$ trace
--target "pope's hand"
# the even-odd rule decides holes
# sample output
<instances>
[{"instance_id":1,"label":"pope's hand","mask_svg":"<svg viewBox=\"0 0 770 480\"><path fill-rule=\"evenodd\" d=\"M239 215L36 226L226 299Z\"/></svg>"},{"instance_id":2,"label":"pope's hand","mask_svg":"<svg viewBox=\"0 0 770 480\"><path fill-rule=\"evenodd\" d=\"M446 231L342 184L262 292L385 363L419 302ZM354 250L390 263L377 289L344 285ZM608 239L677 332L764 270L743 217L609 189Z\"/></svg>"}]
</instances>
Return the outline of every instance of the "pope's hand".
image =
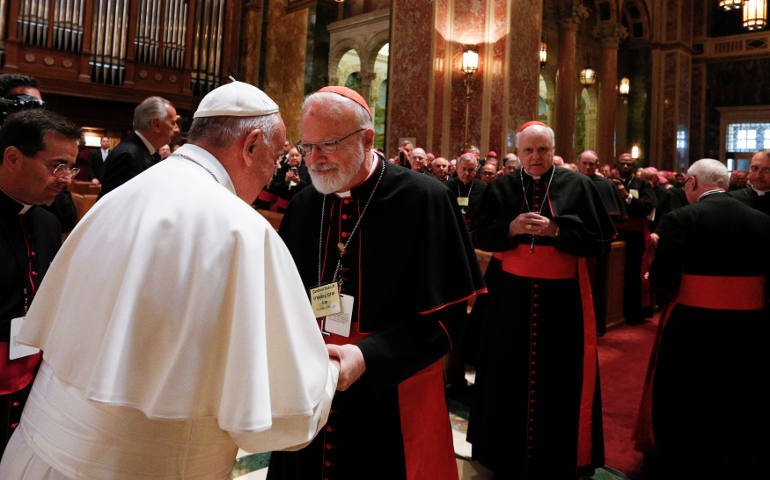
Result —
<instances>
[{"instance_id":1,"label":"pope's hand","mask_svg":"<svg viewBox=\"0 0 770 480\"><path fill-rule=\"evenodd\" d=\"M356 345L350 344L341 345L327 344L327 349L329 353L330 359L339 361L340 369L337 390L344 391L348 389L366 370L366 365L361 351Z\"/></svg>"}]
</instances>

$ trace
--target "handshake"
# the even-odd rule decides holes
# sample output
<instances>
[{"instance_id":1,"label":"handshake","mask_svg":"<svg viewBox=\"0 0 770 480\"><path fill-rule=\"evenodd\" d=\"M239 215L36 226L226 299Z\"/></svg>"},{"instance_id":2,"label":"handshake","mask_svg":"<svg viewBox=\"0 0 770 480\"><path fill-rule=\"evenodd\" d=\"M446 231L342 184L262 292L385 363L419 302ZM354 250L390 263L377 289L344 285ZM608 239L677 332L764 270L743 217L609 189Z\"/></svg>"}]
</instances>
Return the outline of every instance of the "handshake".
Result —
<instances>
[{"instance_id":1,"label":"handshake","mask_svg":"<svg viewBox=\"0 0 770 480\"><path fill-rule=\"evenodd\" d=\"M339 372L339 376L336 390L345 391L366 371L366 365L361 351L356 345L350 344L340 345L326 344L330 360L337 368Z\"/></svg>"}]
</instances>

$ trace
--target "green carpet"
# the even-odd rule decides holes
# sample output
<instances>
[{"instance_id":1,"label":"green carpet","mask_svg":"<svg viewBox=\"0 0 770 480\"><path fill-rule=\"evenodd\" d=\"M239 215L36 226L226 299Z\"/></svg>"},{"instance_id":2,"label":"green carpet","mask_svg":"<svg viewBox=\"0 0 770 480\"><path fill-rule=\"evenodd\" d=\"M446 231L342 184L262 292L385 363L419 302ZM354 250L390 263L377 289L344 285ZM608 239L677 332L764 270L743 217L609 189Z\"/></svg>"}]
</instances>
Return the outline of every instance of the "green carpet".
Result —
<instances>
[{"instance_id":1,"label":"green carpet","mask_svg":"<svg viewBox=\"0 0 770 480\"><path fill-rule=\"evenodd\" d=\"M232 479L260 469L267 467L270 459L270 453L258 453L244 456L236 460L232 472Z\"/></svg>"}]
</instances>

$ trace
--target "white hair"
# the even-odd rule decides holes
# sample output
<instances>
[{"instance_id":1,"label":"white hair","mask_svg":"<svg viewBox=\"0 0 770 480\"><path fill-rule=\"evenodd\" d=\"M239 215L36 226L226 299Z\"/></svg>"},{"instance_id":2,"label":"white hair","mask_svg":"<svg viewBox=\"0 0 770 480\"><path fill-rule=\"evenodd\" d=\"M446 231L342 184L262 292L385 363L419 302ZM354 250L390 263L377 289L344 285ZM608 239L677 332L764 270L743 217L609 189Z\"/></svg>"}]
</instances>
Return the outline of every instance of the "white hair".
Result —
<instances>
[{"instance_id":1,"label":"white hair","mask_svg":"<svg viewBox=\"0 0 770 480\"><path fill-rule=\"evenodd\" d=\"M147 129L150 125L152 118L165 119L168 115L166 107L172 105L168 100L158 96L152 96L143 100L134 110L133 127L134 129L139 131Z\"/></svg>"},{"instance_id":2,"label":"white hair","mask_svg":"<svg viewBox=\"0 0 770 480\"><path fill-rule=\"evenodd\" d=\"M704 186L713 186L727 189L729 186L729 176L726 166L721 162L714 159L705 158L697 161L691 165L687 171L688 175L696 177L699 183Z\"/></svg>"},{"instance_id":3,"label":"white hair","mask_svg":"<svg viewBox=\"0 0 770 480\"><path fill-rule=\"evenodd\" d=\"M519 139L521 134L532 129L536 129L534 130L541 133L545 133L549 136L550 145L553 149L555 146L555 135L553 130L549 126L540 125L534 124L536 125L530 125L522 131L516 133L516 146L518 149L519 143Z\"/></svg>"},{"instance_id":4,"label":"white hair","mask_svg":"<svg viewBox=\"0 0 770 480\"><path fill-rule=\"evenodd\" d=\"M199 117L194 119L187 136L188 140L192 143L205 142L218 149L225 149L233 145L243 136L255 129L260 129L265 145L270 145L274 134L282 120L277 112L266 116L244 117L223 116Z\"/></svg>"}]
</instances>

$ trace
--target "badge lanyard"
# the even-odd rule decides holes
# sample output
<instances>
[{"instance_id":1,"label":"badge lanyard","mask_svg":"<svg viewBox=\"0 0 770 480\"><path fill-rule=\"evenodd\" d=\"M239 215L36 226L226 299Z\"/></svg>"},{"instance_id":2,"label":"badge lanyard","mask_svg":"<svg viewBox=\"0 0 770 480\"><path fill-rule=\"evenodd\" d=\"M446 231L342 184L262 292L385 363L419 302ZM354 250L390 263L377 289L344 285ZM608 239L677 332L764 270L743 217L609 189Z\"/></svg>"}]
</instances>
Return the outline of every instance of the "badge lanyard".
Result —
<instances>
[{"instance_id":1,"label":"badge lanyard","mask_svg":"<svg viewBox=\"0 0 770 480\"><path fill-rule=\"evenodd\" d=\"M322 266L323 236L325 212L326 200L326 195L323 196L320 224L318 259L318 287L310 289L312 301L315 292L324 291L325 287L334 285L331 289L337 292L332 294L332 299L340 296L343 282L339 275L342 259L360 226L362 220L365 215L377 189L382 179L387 162L383 162L383 167L373 188L352 230L350 235L344 244L341 242L337 244L337 251L338 259L331 282L325 286L321 284L322 276ZM327 315L323 315L322 334L329 335L326 329L326 319ZM340 313L342 310L334 310L334 314ZM315 313L320 319L321 312ZM340 303L336 304L341 307ZM351 303L350 308L353 308Z\"/></svg>"},{"instance_id":2,"label":"badge lanyard","mask_svg":"<svg viewBox=\"0 0 770 480\"><path fill-rule=\"evenodd\" d=\"M377 181L364 206L352 230L350 235L345 243L338 243L337 247L338 251L338 259L332 280L332 282L336 281L341 267L342 258L349 245L358 229L365 214L382 179L387 162L383 162L383 167L378 177ZM321 285L322 265L323 237L323 233L326 199L324 194L322 204L319 238L318 261L318 285ZM341 278L338 282L341 289L342 285Z\"/></svg>"},{"instance_id":3,"label":"badge lanyard","mask_svg":"<svg viewBox=\"0 0 770 480\"><path fill-rule=\"evenodd\" d=\"M556 168L555 166L552 166L552 173L549 179L544 197L544 200L540 207L539 211L537 213L541 216L546 202L549 202L548 195L551 183L555 174ZM528 213L531 212L527 197L526 190L524 186L523 172L523 168L519 170L522 188L523 195L526 208ZM534 249L535 235L531 233L530 253L533 253Z\"/></svg>"}]
</instances>

